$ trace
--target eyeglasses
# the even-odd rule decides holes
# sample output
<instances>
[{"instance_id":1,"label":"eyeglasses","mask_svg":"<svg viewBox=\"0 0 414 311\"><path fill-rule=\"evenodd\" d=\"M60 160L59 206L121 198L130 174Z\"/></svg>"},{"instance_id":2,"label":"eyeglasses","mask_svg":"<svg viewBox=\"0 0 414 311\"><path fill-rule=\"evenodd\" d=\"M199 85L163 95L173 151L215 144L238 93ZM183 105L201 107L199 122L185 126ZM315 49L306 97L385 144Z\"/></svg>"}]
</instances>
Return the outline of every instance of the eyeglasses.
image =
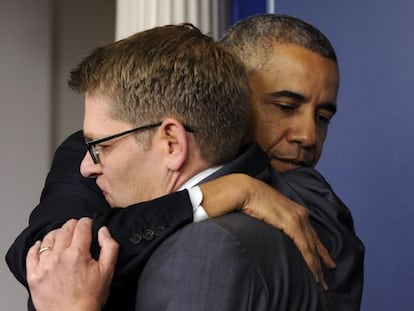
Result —
<instances>
[{"instance_id":1,"label":"eyeglasses","mask_svg":"<svg viewBox=\"0 0 414 311\"><path fill-rule=\"evenodd\" d=\"M86 145L89 152L94 163L95 164L96 164L100 163L99 156L99 154L98 145L104 142L117 138L136 132L145 130L157 127L161 125L161 122L157 123L156 123L143 126L135 128L125 131L109 136L95 140L90 141L86 141Z\"/></svg>"},{"instance_id":2,"label":"eyeglasses","mask_svg":"<svg viewBox=\"0 0 414 311\"><path fill-rule=\"evenodd\" d=\"M156 123L138 127L125 131L109 136L95 140L90 141L86 141L86 145L89 152L94 163L95 164L100 164L99 155L98 145L104 142L117 138L136 132L146 130L160 126L162 123L160 122ZM187 131L193 133L194 131L192 128L185 125L183 125L186 130Z\"/></svg>"}]
</instances>

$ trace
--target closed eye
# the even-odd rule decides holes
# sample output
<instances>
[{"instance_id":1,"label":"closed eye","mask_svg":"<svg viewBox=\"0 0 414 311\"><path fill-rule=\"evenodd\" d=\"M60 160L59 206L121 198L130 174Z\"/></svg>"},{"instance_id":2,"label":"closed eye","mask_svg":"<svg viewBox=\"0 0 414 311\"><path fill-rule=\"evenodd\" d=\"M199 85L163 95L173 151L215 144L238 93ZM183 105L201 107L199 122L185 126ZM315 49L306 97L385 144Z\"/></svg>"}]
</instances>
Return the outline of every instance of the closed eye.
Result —
<instances>
[{"instance_id":1,"label":"closed eye","mask_svg":"<svg viewBox=\"0 0 414 311\"><path fill-rule=\"evenodd\" d=\"M292 104L282 103L272 103L273 106L277 109L283 112L289 113L291 112L295 112L297 110L297 106Z\"/></svg>"},{"instance_id":2,"label":"closed eye","mask_svg":"<svg viewBox=\"0 0 414 311\"><path fill-rule=\"evenodd\" d=\"M331 121L331 117L326 117L322 115L318 114L317 116L316 114L316 119L320 122L324 124L329 125Z\"/></svg>"},{"instance_id":3,"label":"closed eye","mask_svg":"<svg viewBox=\"0 0 414 311\"><path fill-rule=\"evenodd\" d=\"M325 125L329 125L332 119L335 114L336 110L336 106L327 104L323 107L318 109L315 116L316 120L320 122Z\"/></svg>"}]
</instances>

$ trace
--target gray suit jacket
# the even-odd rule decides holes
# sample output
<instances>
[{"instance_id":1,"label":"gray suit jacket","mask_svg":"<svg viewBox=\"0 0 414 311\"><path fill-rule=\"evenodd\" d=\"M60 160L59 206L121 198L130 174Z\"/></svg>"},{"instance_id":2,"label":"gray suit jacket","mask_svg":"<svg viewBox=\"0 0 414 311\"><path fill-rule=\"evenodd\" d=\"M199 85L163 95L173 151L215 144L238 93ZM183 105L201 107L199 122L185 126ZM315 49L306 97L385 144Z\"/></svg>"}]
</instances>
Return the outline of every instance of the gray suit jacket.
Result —
<instances>
[{"instance_id":1,"label":"gray suit jacket","mask_svg":"<svg viewBox=\"0 0 414 311\"><path fill-rule=\"evenodd\" d=\"M355 235L351 216L348 210L333 193L329 186L316 171L308 169L298 170L281 177L270 168L267 158L260 149L254 146L240 157L213 175L209 179L233 172L242 172L259 177L300 203L309 207L312 223L337 263L337 269L333 271L325 271L331 291L326 292L317 284L299 252L291 240L280 231L260 221L239 213L235 213L200 223L194 223L186 226L164 241L152 255L146 265L139 280L137 293L136 310L216 310L359 310L362 289L363 261L363 245Z\"/></svg>"}]
</instances>

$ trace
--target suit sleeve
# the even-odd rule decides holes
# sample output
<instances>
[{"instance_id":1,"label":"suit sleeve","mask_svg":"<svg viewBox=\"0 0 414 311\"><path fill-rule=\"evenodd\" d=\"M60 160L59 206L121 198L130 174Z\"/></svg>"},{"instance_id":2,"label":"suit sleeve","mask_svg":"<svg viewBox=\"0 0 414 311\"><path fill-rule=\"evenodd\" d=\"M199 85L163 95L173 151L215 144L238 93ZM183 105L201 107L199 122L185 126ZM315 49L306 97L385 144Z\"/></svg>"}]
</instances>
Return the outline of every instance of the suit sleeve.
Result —
<instances>
[{"instance_id":1,"label":"suit sleeve","mask_svg":"<svg viewBox=\"0 0 414 311\"><path fill-rule=\"evenodd\" d=\"M20 282L27 287L25 262L27 251L37 240L41 240L47 232L60 227L63 223L72 218L92 217L94 221L94 228L93 233L94 239L91 251L94 257L98 257L99 251L97 240L97 231L103 225L108 226L112 235L120 244L120 254L114 279L115 283L126 275L130 276L132 266L141 265L160 241L180 227L192 221L192 208L186 191L177 193L151 201L138 204L125 209L111 209L107 204L96 185L94 180L83 178L79 171L79 166L86 151L84 146L82 132L76 132L67 139L57 150L41 196L40 202L30 215L28 227L19 235L10 248L6 256L7 263L11 271ZM173 204L176 208L172 209Z\"/></svg>"},{"instance_id":2,"label":"suit sleeve","mask_svg":"<svg viewBox=\"0 0 414 311\"><path fill-rule=\"evenodd\" d=\"M251 217L238 213L232 213L213 220L188 225L162 243L152 255L141 275L138 285L136 309L150 311L156 310L175 311L187 310L204 311L210 310L221 311L248 310L254 311L269 310L327 310L324 293L317 285L299 253L289 239L279 231Z\"/></svg>"},{"instance_id":3,"label":"suit sleeve","mask_svg":"<svg viewBox=\"0 0 414 311\"><path fill-rule=\"evenodd\" d=\"M285 189L285 193L300 204L307 207L310 212L310 221L322 242L328 249L330 254L336 262L336 269L323 271L330 289L329 294L336 307L335 310L342 311L348 311L359 310L362 296L364 267L364 245L357 236L355 232L352 216L349 210L337 196L323 177L315 170L306 168L292 171L285 174L284 179L288 186L280 184L275 187Z\"/></svg>"}]
</instances>

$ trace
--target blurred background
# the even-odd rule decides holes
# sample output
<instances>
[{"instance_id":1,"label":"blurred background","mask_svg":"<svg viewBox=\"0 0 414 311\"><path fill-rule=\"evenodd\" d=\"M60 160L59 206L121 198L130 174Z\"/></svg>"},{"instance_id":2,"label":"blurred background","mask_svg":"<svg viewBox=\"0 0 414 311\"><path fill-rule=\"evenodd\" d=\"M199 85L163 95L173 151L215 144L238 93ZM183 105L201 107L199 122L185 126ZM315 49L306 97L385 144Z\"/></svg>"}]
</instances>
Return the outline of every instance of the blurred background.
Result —
<instances>
[{"instance_id":1,"label":"blurred background","mask_svg":"<svg viewBox=\"0 0 414 311\"><path fill-rule=\"evenodd\" d=\"M244 17L266 11L294 15L314 25L328 36L336 49L339 58L341 81L338 102L338 112L331 125L323 156L318 167L353 213L357 233L366 245L364 294L361 310L411 310L414 303L414 232L414 208L413 123L414 105L411 94L413 90L414 20L414 3L410 0L353 0L343 1L321 0L238 0L87 0L36 0L0 0L0 193L4 215L0 220L0 253L4 256L14 239L26 226L30 212L37 203L55 149L69 134L82 127L83 98L71 92L66 85L69 70L94 48L142 29L166 23L192 22L217 38L227 26ZM3 259L0 265L0 299L4 310L15 311L26 309L27 291L14 279Z\"/></svg>"}]
</instances>

